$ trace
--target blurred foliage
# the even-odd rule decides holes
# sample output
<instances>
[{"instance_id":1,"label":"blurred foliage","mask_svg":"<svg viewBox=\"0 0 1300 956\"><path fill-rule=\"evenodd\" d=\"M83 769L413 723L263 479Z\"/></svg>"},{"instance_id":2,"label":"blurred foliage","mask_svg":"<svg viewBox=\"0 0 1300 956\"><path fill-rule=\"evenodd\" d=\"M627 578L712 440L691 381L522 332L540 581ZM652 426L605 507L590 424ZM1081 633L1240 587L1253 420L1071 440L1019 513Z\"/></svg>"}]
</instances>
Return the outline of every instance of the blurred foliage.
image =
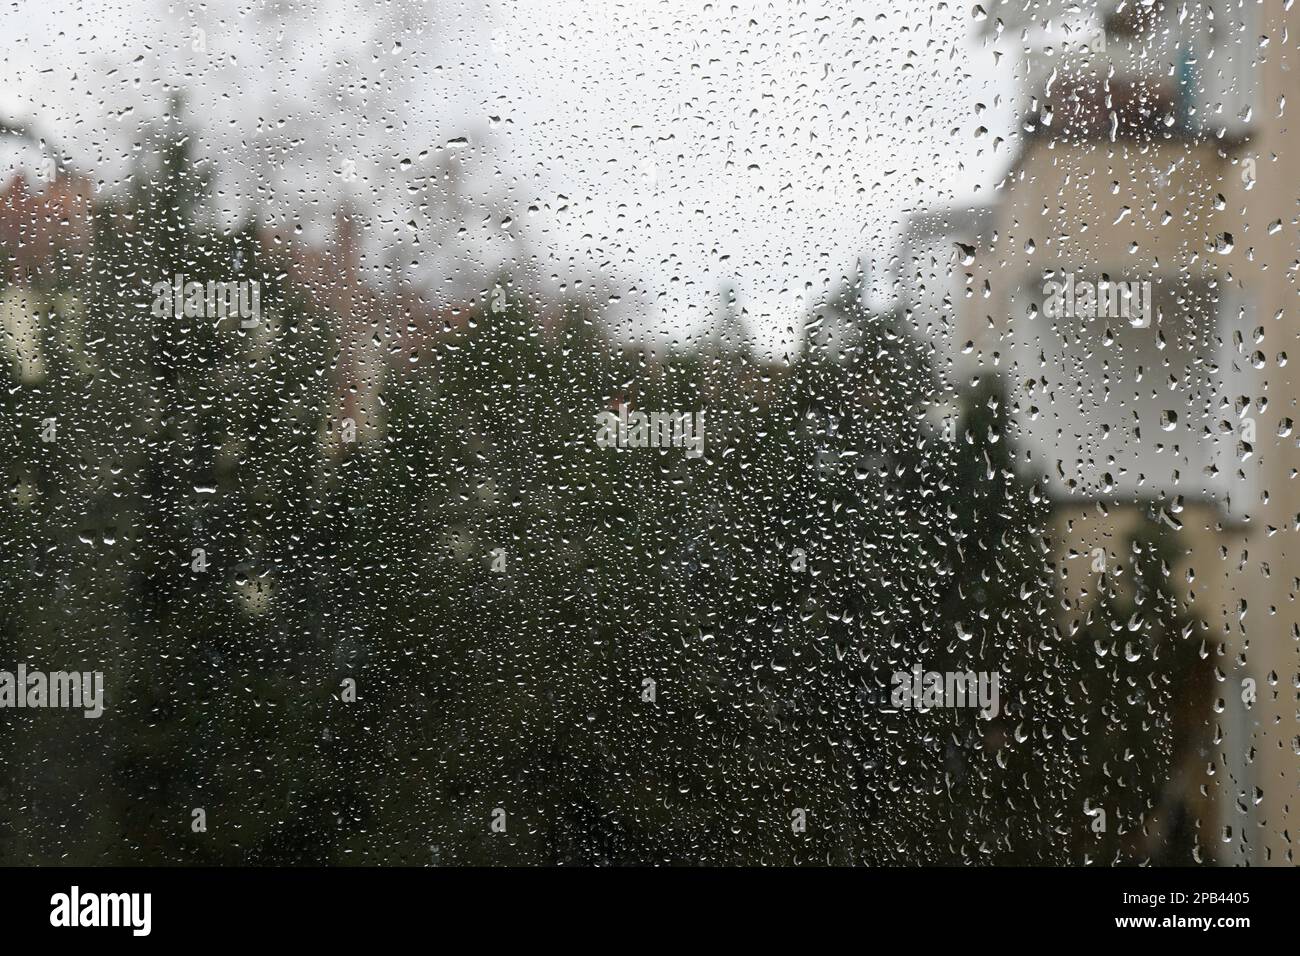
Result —
<instances>
[{"instance_id":1,"label":"blurred foliage","mask_svg":"<svg viewBox=\"0 0 1300 956\"><path fill-rule=\"evenodd\" d=\"M1178 707L1201 714L1205 693L1189 619L1169 588L1170 541L1144 531L1123 581L1111 580L1079 634L1061 631L1045 494L1017 473L1003 390L990 378L965 393L951 433L930 416L941 400L923 348L892 317L868 314L851 286L817 316L827 333L784 364L756 358L729 320L697 348L661 355L619 348L580 305L542 310L522 294L467 308L462 326L425 330L415 352L385 357L376 387L380 421L355 445L338 441L338 321L249 230L226 235L198 225L203 181L178 137L124 197L95 206L95 256L36 283L51 308L41 315L44 379L5 388L0 425L11 437L0 529L0 631L4 660L106 671L108 714L1 712L0 863L295 863L1111 863L1151 857L1139 834L1147 815L1167 805L1173 756L1201 731L1196 719L1179 731ZM262 283L264 326L150 314L150 284L179 272L193 279L255 278ZM618 405L705 412L706 454L597 448L594 415ZM886 706L891 672L924 669L1000 672L1002 713L988 720L972 709L896 712ZM1158 852L1183 863L1197 834L1187 826L1162 838ZM1086 806L1110 813L1107 833L1093 833ZM42 443L39 423L56 418L58 441ZM496 807L507 811L505 834L488 828ZM196 807L206 810L207 832L190 828ZM194 571L195 547L211 564Z\"/></svg>"}]
</instances>

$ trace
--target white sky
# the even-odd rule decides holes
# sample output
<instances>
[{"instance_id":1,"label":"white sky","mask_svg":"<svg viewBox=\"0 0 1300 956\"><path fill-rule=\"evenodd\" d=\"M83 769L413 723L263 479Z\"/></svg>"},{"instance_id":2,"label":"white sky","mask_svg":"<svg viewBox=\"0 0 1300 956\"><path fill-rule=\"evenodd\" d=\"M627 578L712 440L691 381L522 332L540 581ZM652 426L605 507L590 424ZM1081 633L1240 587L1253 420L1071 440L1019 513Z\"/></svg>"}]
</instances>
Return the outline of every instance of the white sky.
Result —
<instances>
[{"instance_id":1,"label":"white sky","mask_svg":"<svg viewBox=\"0 0 1300 956\"><path fill-rule=\"evenodd\" d=\"M187 92L187 120L217 175L216 213L229 223L250 215L316 239L338 200L349 194L370 214L373 262L398 267L404 279L449 299L484 287L502 262L551 293L588 293L629 334L674 338L706 326L723 289L734 288L758 343L777 350L799 337L805 310L863 263L876 281L872 299L888 299L887 263L900 222L914 209L978 201L1007 165L1012 126L1006 104L1013 62L982 47L968 3L701 2L697 0L435 0L167 3L157 0L17 1L0 11L5 83L0 88L0 118L33 124L111 192L148 142L143 133L163 112L169 87ZM445 165L461 179L465 201L450 219L437 205L411 210L422 176ZM0 154L0 171L34 163L34 149Z\"/></svg>"}]
</instances>

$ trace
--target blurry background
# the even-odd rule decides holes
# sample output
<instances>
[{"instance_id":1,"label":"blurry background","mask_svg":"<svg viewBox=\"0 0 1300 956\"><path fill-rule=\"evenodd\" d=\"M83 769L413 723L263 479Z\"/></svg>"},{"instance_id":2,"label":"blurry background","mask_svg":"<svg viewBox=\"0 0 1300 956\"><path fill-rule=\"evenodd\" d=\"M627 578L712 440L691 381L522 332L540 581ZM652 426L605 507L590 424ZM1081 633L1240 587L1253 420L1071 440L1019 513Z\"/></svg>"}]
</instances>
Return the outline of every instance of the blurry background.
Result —
<instances>
[{"instance_id":1,"label":"blurry background","mask_svg":"<svg viewBox=\"0 0 1300 956\"><path fill-rule=\"evenodd\" d=\"M608 3L164 4L145 1L7 9L0 211L6 496L0 512L0 665L106 671L107 713L0 711L0 857L4 862L407 863L1290 863L1300 742L1291 538L1297 526L1290 348L1297 247L1286 96L1292 84L1288 10L1251 3L909 4L868 12L841 5ZM914 665L1002 674L1002 713L886 707L890 674ZM595 415L618 406L705 413L705 455L596 447ZM152 314L152 285L180 273L195 281L260 282L261 321ZM1069 275L1084 283L1151 282L1156 321L1137 328L1116 313L1046 314L1043 283Z\"/></svg>"},{"instance_id":2,"label":"blurry background","mask_svg":"<svg viewBox=\"0 0 1300 956\"><path fill-rule=\"evenodd\" d=\"M584 296L638 334L666 340L702 330L734 289L748 314L747 331L771 351L797 343L806 311L860 266L878 279L871 294L888 301L886 269L901 216L986 189L1002 172L1015 119L1005 99L1013 77L989 53L965 10L923 6L868 12L823 3L785 8L769 4L452 2L183 4L132 0L122 3L50 4L6 13L8 83L0 101L6 115L34 122L50 150L65 154L109 188L133 175L145 130L164 121L170 91L183 91L196 158L211 168L214 194L205 212L226 227L250 220L298 229L314 243L327 241L338 206L352 200L365 210L370 268L450 302L473 291L508 260L518 281L549 295ZM466 203L457 216L442 206L452 192Z\"/></svg>"}]
</instances>

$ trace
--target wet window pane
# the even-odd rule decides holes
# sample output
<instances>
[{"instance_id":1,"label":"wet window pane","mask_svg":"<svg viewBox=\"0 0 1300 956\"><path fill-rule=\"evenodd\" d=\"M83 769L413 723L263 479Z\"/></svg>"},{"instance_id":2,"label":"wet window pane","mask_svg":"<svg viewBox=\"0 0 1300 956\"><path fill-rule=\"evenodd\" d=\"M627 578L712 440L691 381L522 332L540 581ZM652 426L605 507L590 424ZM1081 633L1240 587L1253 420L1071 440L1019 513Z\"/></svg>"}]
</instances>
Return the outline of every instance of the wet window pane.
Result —
<instances>
[{"instance_id":1,"label":"wet window pane","mask_svg":"<svg viewBox=\"0 0 1300 956\"><path fill-rule=\"evenodd\" d=\"M0 864L767 864L1235 865L1294 863L1300 758L1297 582L1296 295L1296 13L1276 2L687 3L500 0L214 4L84 0L4 10L6 88L0 100L0 468Z\"/></svg>"}]
</instances>

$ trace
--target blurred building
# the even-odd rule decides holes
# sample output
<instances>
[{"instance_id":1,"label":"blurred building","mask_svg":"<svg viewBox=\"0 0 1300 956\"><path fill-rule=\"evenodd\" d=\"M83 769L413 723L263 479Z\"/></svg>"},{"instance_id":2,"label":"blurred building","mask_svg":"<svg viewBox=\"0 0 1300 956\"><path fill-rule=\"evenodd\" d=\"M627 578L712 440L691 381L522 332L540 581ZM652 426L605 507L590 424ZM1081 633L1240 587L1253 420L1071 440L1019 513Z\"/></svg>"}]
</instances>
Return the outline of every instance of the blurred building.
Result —
<instances>
[{"instance_id":1,"label":"blurred building","mask_svg":"<svg viewBox=\"0 0 1300 956\"><path fill-rule=\"evenodd\" d=\"M902 236L897 278L912 325L937 347L939 367L953 386L996 372L1007 384L1026 474L1040 478L1055 504L1065 631L1096 601L1099 565L1112 572L1126 561L1127 531L1155 504L1162 522L1178 529L1184 558L1172 572L1174 588L1209 626L1201 636L1216 668L1212 702L1191 702L1212 724L1196 751L1182 752L1145 849L1154 855L1174 817L1193 820L1202 854L1223 863L1292 863L1300 816L1296 577L1291 569L1300 523L1296 441L1291 422L1298 393L1286 356L1296 335L1297 181L1274 161L1299 146L1282 104L1300 91L1290 54L1277 41L1299 25L1290 10L1224 0L1192 6L1103 0L1090 21L1071 15L1076 6L1048 1L1026 13L1021 2L986 4L985 41L1021 57L1016 74L1019 148L986 208L940 211L913 218ZM1127 295L1149 291L1148 309Z\"/></svg>"},{"instance_id":2,"label":"blurred building","mask_svg":"<svg viewBox=\"0 0 1300 956\"><path fill-rule=\"evenodd\" d=\"M284 279L306 298L311 307L328 316L339 348L331 371L336 397L326 445L338 452L339 422L352 422L358 442L372 438L381 424L379 397L386 375L404 372L403 357L429 347L437 336L465 325L468 308L436 306L412 292L393 293L370 283L361 250L360 215L344 208L336 213L334 235L324 247L311 246L266 227L258 228L255 238L264 256L285 265ZM45 184L19 172L0 187L0 358L16 380L29 384L41 381L45 374L43 325L51 308L66 313L81 308L74 291L93 271L95 195L91 180L51 162Z\"/></svg>"},{"instance_id":3,"label":"blurred building","mask_svg":"<svg viewBox=\"0 0 1300 956\"><path fill-rule=\"evenodd\" d=\"M90 213L93 187L88 179L61 169L42 189L22 174L16 175L0 189L0 247L6 251L1 265L8 283L31 284L41 275L54 276L59 269L68 270L91 249L93 236Z\"/></svg>"}]
</instances>

